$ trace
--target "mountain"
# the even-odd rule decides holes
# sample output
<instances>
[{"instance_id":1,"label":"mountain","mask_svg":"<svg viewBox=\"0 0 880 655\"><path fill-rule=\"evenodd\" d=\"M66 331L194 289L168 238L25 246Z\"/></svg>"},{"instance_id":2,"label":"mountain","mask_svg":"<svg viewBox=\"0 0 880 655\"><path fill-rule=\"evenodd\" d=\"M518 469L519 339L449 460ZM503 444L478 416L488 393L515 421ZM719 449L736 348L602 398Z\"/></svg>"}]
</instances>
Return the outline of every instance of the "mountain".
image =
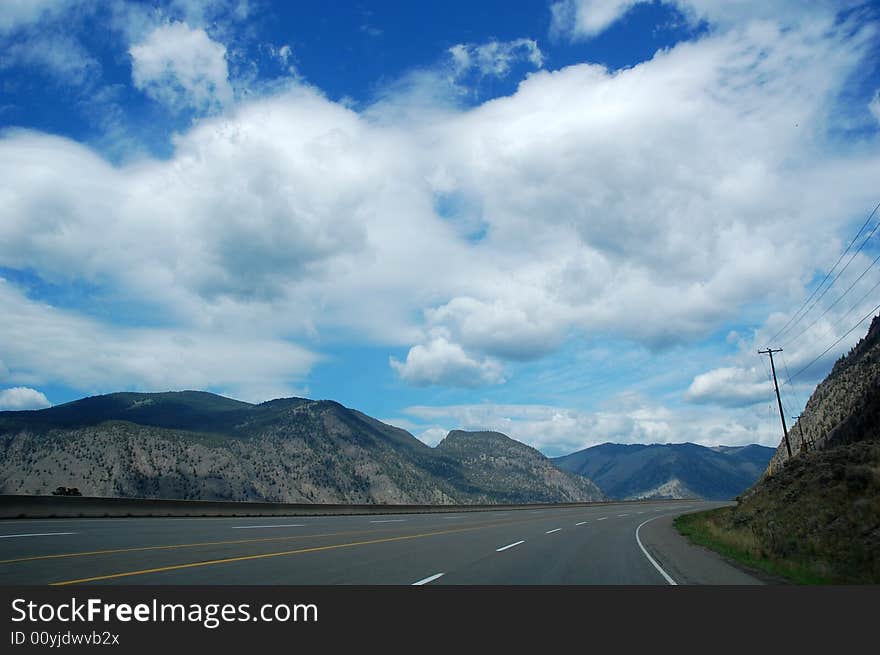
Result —
<instances>
[{"instance_id":1,"label":"mountain","mask_svg":"<svg viewBox=\"0 0 880 655\"><path fill-rule=\"evenodd\" d=\"M117 393L87 398L44 410L0 412L0 493L46 494L59 486L76 487L85 495L130 497L274 501L279 502L404 503L422 504L589 501L603 498L600 490L582 478L557 470L542 454L497 433L485 438L454 431L439 448L431 448L408 433L332 401L291 398L251 404L203 392L185 391L161 393ZM454 447L459 442L468 441L467 448Z\"/></svg>"},{"instance_id":2,"label":"mountain","mask_svg":"<svg viewBox=\"0 0 880 655\"><path fill-rule=\"evenodd\" d=\"M554 464L561 469L590 478L611 498L679 498L730 499L751 486L761 474L773 453L773 449L757 445L709 448L691 443L676 444L628 445L606 443L553 459Z\"/></svg>"},{"instance_id":3,"label":"mountain","mask_svg":"<svg viewBox=\"0 0 880 655\"><path fill-rule=\"evenodd\" d=\"M554 466L552 462L537 450L497 432L469 432L454 430L437 447L437 451L459 463L462 477L476 490L481 490L485 503L494 498L506 503L541 502L552 502L557 498L574 499L582 497L599 498L603 494L592 481L580 476L567 474Z\"/></svg>"},{"instance_id":4,"label":"mountain","mask_svg":"<svg viewBox=\"0 0 880 655\"><path fill-rule=\"evenodd\" d=\"M738 504L702 518L709 526L702 532L713 535L727 553L741 553L741 558L800 580L839 583L880 583L880 317L875 317L865 337L845 356L840 358L809 399L799 421L789 432L793 454L789 459L782 439L764 476L742 496Z\"/></svg>"}]
</instances>

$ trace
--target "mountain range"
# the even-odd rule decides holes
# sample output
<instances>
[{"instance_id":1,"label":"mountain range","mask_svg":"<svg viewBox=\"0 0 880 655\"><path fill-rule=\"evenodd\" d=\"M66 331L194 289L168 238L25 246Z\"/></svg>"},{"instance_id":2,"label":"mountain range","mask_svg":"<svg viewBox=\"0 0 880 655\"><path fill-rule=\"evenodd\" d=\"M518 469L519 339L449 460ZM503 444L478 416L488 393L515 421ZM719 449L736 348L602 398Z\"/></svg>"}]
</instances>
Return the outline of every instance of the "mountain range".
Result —
<instances>
[{"instance_id":1,"label":"mountain range","mask_svg":"<svg viewBox=\"0 0 880 655\"><path fill-rule=\"evenodd\" d=\"M274 501L281 502L458 504L483 503L572 502L600 500L606 496L587 478L559 470L540 452L497 432L452 432L434 449L408 433L332 401L296 398L280 399L254 405L204 392L188 391L159 393L118 393L92 397L42 410L0 412L0 494L46 494L60 486L78 488L84 495L129 497Z\"/></svg>"},{"instance_id":2,"label":"mountain range","mask_svg":"<svg viewBox=\"0 0 880 655\"><path fill-rule=\"evenodd\" d=\"M732 499L752 485L765 469L775 449L757 445L734 447L722 446L711 448L691 443L675 444L627 445L606 443L553 459L554 464L563 470L582 475L592 480L609 496L622 499L655 498L701 498L713 500Z\"/></svg>"},{"instance_id":3,"label":"mountain range","mask_svg":"<svg viewBox=\"0 0 880 655\"><path fill-rule=\"evenodd\" d=\"M453 430L433 449L407 432L332 401L289 398L252 404L201 391L154 393L121 392L87 398L37 411L0 411L0 494L46 494L60 486L78 488L84 495L103 496L309 503L397 503L432 504L574 502L614 498L683 498L730 499L751 485L765 468L773 450L759 446L705 448L694 444L640 445L604 444L550 460L538 451L500 433Z\"/></svg>"}]
</instances>

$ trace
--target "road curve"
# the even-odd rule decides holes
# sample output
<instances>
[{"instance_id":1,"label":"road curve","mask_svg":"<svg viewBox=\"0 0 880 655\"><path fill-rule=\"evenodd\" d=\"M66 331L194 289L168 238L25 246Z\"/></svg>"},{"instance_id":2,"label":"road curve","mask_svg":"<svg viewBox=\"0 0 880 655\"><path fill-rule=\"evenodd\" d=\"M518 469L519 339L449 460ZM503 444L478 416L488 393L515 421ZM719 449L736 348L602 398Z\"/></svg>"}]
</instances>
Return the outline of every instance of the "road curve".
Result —
<instances>
[{"instance_id":1,"label":"road curve","mask_svg":"<svg viewBox=\"0 0 880 655\"><path fill-rule=\"evenodd\" d=\"M686 543L670 525L674 515L722 505L703 501L647 502L589 506L433 514L231 518L143 518L8 520L0 522L0 584L274 584L439 585L706 584L751 584L759 582L706 551Z\"/></svg>"}]
</instances>

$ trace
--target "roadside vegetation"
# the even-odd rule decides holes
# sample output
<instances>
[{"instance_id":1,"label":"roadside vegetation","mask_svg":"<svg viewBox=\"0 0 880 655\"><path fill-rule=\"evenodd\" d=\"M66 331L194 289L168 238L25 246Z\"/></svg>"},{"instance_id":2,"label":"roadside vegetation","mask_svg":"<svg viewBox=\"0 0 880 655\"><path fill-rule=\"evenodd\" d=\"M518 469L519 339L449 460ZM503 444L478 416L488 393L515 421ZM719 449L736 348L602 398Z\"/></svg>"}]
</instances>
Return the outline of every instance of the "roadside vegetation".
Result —
<instances>
[{"instance_id":1,"label":"roadside vegetation","mask_svg":"<svg viewBox=\"0 0 880 655\"><path fill-rule=\"evenodd\" d=\"M707 547L743 565L798 584L859 584L880 583L880 441L865 441L796 456L772 476L766 476L740 498L737 506L680 516L675 523L679 531L696 543Z\"/></svg>"}]
</instances>

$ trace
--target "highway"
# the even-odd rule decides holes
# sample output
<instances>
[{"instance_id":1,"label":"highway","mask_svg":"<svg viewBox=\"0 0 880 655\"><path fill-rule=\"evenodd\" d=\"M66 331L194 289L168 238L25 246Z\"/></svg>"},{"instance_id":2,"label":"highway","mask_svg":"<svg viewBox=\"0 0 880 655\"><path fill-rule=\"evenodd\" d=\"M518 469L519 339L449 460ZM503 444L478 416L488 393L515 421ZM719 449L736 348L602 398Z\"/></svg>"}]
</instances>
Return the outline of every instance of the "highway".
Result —
<instances>
[{"instance_id":1,"label":"highway","mask_svg":"<svg viewBox=\"0 0 880 655\"><path fill-rule=\"evenodd\" d=\"M706 550L687 543L670 525L675 515L726 504L700 501L645 502L576 507L394 515L180 518L23 519L0 521L0 584L75 585L79 584L388 585L575 585L760 584L758 580L738 570Z\"/></svg>"}]
</instances>

